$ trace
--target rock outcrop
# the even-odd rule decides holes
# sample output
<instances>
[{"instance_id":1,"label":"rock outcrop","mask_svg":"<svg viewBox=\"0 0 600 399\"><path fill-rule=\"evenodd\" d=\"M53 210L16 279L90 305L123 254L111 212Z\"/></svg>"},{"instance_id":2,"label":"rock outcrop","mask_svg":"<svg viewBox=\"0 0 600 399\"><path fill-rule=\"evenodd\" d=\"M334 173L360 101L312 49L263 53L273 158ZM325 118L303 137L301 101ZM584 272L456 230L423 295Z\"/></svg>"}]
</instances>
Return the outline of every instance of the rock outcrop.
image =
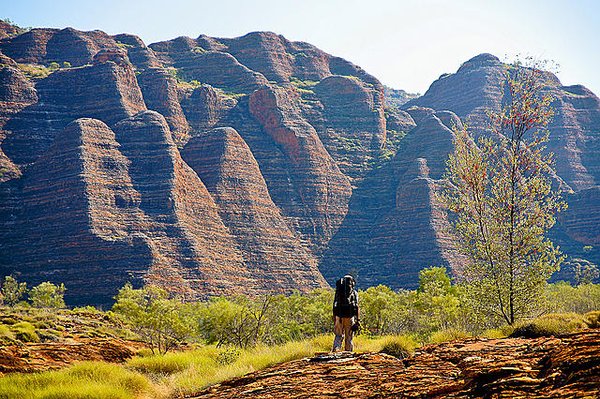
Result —
<instances>
[{"instance_id":1,"label":"rock outcrop","mask_svg":"<svg viewBox=\"0 0 600 399\"><path fill-rule=\"evenodd\" d=\"M5 124L5 129L10 131L2 146L5 153L17 164L27 164L33 162L49 148L58 133L74 119L85 117L98 119L110 125L146 109L142 93L137 83L134 71L130 64L118 65L113 60L79 68L58 70L37 83L35 87L39 101L23 109Z\"/></svg>"},{"instance_id":2,"label":"rock outcrop","mask_svg":"<svg viewBox=\"0 0 600 399\"><path fill-rule=\"evenodd\" d=\"M113 132L102 122L91 119L78 119L67 126L44 155L28 168L21 179L16 195L18 205L11 209L12 229L3 230L1 260L3 275L18 271L22 279L34 284L48 280L67 283L67 300L71 303L105 303L126 280L140 281L144 270L152 264L153 260L149 249L141 237L129 236L127 232L132 222L140 217L135 207L141 198L133 187L127 171L129 162L120 152ZM5 198L5 204L12 202Z\"/></svg>"},{"instance_id":3,"label":"rock outcrop","mask_svg":"<svg viewBox=\"0 0 600 399\"><path fill-rule=\"evenodd\" d=\"M394 288L416 288L418 283L418 271L427 265L449 265L458 271L463 260L453 245L446 214L436 198L435 194L445 169L445 161L449 152L453 150L452 132L445 123L460 123L459 119L450 112L435 112L430 109L411 109L412 118L418 123L402 140L394 158L369 174L354 192L350 202L348 215L334 238L330 241L328 250L321 261L321 270L328 281L333 281L341 268L347 265L358 274L361 284L374 285L381 281Z\"/></svg>"},{"instance_id":4,"label":"rock outcrop","mask_svg":"<svg viewBox=\"0 0 600 399\"><path fill-rule=\"evenodd\" d=\"M565 336L534 339L473 339L423 347L413 356L403 359L380 353L355 354L344 352L334 355L322 355L281 364L215 385L190 397L195 399L224 398L305 398L324 397L375 398L558 398L590 398L600 396L600 333L597 329Z\"/></svg>"},{"instance_id":5,"label":"rock outcrop","mask_svg":"<svg viewBox=\"0 0 600 399\"><path fill-rule=\"evenodd\" d=\"M0 50L10 57L18 62L37 64L48 64L52 62L68 62L75 66L80 66L90 63L97 52L101 49L112 49L117 50L118 46L112 37L101 31L82 32L72 28L60 29L33 29L18 36L6 38L0 41Z\"/></svg>"},{"instance_id":6,"label":"rock outcrop","mask_svg":"<svg viewBox=\"0 0 600 399\"><path fill-rule=\"evenodd\" d=\"M219 207L220 216L237 243L254 280L253 285L275 292L290 292L290 288L301 281L303 286L315 288L326 286L318 270L316 258L287 225L279 209L272 201L258 165L247 145L233 128L219 128L207 132L190 140L182 152L183 159L194 169L205 184Z\"/></svg>"},{"instance_id":7,"label":"rock outcrop","mask_svg":"<svg viewBox=\"0 0 600 399\"><path fill-rule=\"evenodd\" d=\"M34 29L24 32L0 24L0 99L0 272L17 274L32 283L47 279L67 284L68 301L106 303L127 280L156 282L189 298L238 293L243 282L245 293L288 292L299 285L309 290L354 268L363 287L382 283L397 288L415 287L419 269L438 263L459 270L462 260L453 247L446 216L435 197L452 143L452 127L468 116L472 126L482 122L486 109L500 107L505 64L485 53L466 62L455 74L441 76L424 95L398 107L402 93L385 89L378 80L354 64L303 42L294 42L272 32L253 32L239 38L181 37L147 46L140 38L126 33L112 36L100 31L83 32L73 29ZM599 262L596 189L600 178L599 99L582 86L564 86L549 74L549 89L558 110L549 147L556 153L558 176L573 203L553 233L567 253ZM104 278L106 284L93 295L85 292Z\"/></svg>"},{"instance_id":8,"label":"rock outcrop","mask_svg":"<svg viewBox=\"0 0 600 399\"><path fill-rule=\"evenodd\" d=\"M282 150L286 157L291 179L300 199L300 204L283 203L279 204L289 216L297 220L297 227L302 233L310 238L317 251L331 238L347 212L347 206L351 193L350 183L326 150L313 127L302 118L296 106L293 93L288 90L265 88L254 92L251 96L249 106L251 113L260 123L264 130Z\"/></svg>"}]
</instances>

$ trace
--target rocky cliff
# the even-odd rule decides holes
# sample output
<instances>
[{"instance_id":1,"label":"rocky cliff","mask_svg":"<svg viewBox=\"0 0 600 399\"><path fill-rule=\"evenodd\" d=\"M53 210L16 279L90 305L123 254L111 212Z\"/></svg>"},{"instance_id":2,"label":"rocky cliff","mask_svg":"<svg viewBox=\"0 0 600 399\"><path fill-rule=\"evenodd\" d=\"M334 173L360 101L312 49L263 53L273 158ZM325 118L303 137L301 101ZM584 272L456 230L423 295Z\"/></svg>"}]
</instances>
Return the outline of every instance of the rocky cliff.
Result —
<instances>
[{"instance_id":1,"label":"rocky cliff","mask_svg":"<svg viewBox=\"0 0 600 399\"><path fill-rule=\"evenodd\" d=\"M157 283L189 299L218 294L281 292L317 288L354 269L362 286L384 283L395 288L415 287L419 269L436 263L458 268L462 260L453 247L446 216L434 196L452 145L452 127L465 117L480 121L485 109L500 104L503 64L494 56L483 54L465 63L455 74L442 76L423 96L401 104L412 96L388 89L358 66L303 42L293 42L271 32L254 32L238 38L184 37L148 45L135 35L38 28L24 32L2 25L0 42L0 274L16 273L32 284L47 280L66 283L69 303L107 303L125 281ZM557 153L557 172L571 191L572 206L556 229L556 240L581 258L584 244L587 257L596 257L597 214L599 99L581 86L564 87L554 78L549 86L559 110L550 147Z\"/></svg>"}]
</instances>

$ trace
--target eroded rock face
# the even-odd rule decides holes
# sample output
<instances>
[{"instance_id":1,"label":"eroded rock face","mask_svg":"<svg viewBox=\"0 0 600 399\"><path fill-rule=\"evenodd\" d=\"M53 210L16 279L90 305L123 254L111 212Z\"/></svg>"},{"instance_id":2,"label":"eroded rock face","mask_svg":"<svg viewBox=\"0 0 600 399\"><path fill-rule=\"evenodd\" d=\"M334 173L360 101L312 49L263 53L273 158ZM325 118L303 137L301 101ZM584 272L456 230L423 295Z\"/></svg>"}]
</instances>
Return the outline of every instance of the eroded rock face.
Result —
<instances>
[{"instance_id":1,"label":"eroded rock face","mask_svg":"<svg viewBox=\"0 0 600 399\"><path fill-rule=\"evenodd\" d=\"M259 122L275 143L281 148L289 163L292 181L302 202L298 204L284 203L280 204L288 216L297 219L298 227L302 233L310 237L313 244L318 248L326 243L335 232L345 216L351 192L350 184L348 178L342 174L337 165L325 149L313 127L302 118L297 108L291 91L266 88L255 92L251 95L249 105L251 113Z\"/></svg>"},{"instance_id":2,"label":"eroded rock face","mask_svg":"<svg viewBox=\"0 0 600 399\"><path fill-rule=\"evenodd\" d=\"M272 201L258 165L248 146L233 128L219 128L204 133L190 140L183 150L182 154L185 161L194 169L205 184L219 207L220 216L238 244L248 268L255 281L253 285L277 292L290 292L290 288L301 281L299 288L306 290L325 286L325 282L317 268L317 259L288 226L279 209Z\"/></svg>"},{"instance_id":3,"label":"eroded rock face","mask_svg":"<svg viewBox=\"0 0 600 399\"><path fill-rule=\"evenodd\" d=\"M245 269L241 252L219 216L217 206L197 174L183 161L173 140L164 117L154 111L145 111L115 125L116 137L121 146L121 152L132 162L129 171L133 185L140 195L139 207L153 224L152 229L141 231L150 238L151 248L155 262L146 277L147 280L171 290L175 289L189 298L226 293L236 293L248 286L252 287L250 273Z\"/></svg>"},{"instance_id":4,"label":"eroded rock face","mask_svg":"<svg viewBox=\"0 0 600 399\"><path fill-rule=\"evenodd\" d=\"M325 146L340 165L345 174L355 179L363 178L365 171L364 164L377 157L386 140L386 129L381 91L366 84L356 77L339 76L335 75L321 80L315 87L315 92L323 106L323 119L313 121Z\"/></svg>"},{"instance_id":5,"label":"eroded rock face","mask_svg":"<svg viewBox=\"0 0 600 399\"><path fill-rule=\"evenodd\" d=\"M10 132L5 130L5 124L25 108L37 102L38 100L37 92L32 84L21 72L10 58L4 56L0 53L2 57L2 62L0 65L0 146L2 146L3 141ZM20 176L21 172L17 165L0 149L0 182L6 181Z\"/></svg>"},{"instance_id":6,"label":"eroded rock face","mask_svg":"<svg viewBox=\"0 0 600 399\"><path fill-rule=\"evenodd\" d=\"M184 143L188 138L190 127L185 117L178 99L177 82L164 68L149 68L137 76L138 83L142 91L145 103L148 108L162 114L167 121L176 143Z\"/></svg>"},{"instance_id":7,"label":"eroded rock face","mask_svg":"<svg viewBox=\"0 0 600 399\"><path fill-rule=\"evenodd\" d=\"M18 206L12 209L13 229L3 230L3 249L0 261L3 274L18 272L23 279L33 284L48 280L58 283L63 282L68 286L66 297L70 303L105 303L126 280L139 281L143 272L153 261L147 245L139 238L128 235L130 225L142 215L135 209L141 198L133 187L128 172L129 162L120 152L113 132L102 122L91 119L78 119L65 128L45 154L29 168L20 180L21 186L14 189Z\"/></svg>"},{"instance_id":8,"label":"eroded rock face","mask_svg":"<svg viewBox=\"0 0 600 399\"><path fill-rule=\"evenodd\" d=\"M256 32L238 38L182 37L146 46L140 38L126 34L111 36L99 31L83 32L70 29L37 29L0 39L0 185L0 253L2 272L20 271L33 282L47 275L73 280L70 299L106 303L131 274L138 281L154 281L189 298L238 293L242 285L246 293L285 292L301 278L306 289L323 285L316 263L329 281L355 268L360 271L361 286L384 283L396 288L415 286L419 269L432 264L455 265L461 261L453 255L452 239L445 232L446 216L434 199L447 155L451 150L452 127L461 123L459 116L481 117L486 107L499 107L504 66L493 55L481 55L465 63L457 73L440 78L425 95L404 105L404 110L386 107L382 83L356 65L303 42L293 42L270 32ZM557 80L550 79L561 115L555 122L560 134L551 142L566 189L573 188L574 207L561 223L561 247L582 250L582 244L595 242L593 194L597 181L598 98L581 86L562 87ZM97 297L85 296L94 271L107 265L117 275ZM27 78L20 63L47 64L68 61L76 68L63 67L46 77ZM71 273L89 256L91 268ZM25 262L20 264L15 254L22 250Z\"/></svg>"},{"instance_id":9,"label":"eroded rock face","mask_svg":"<svg viewBox=\"0 0 600 399\"><path fill-rule=\"evenodd\" d=\"M320 356L284 363L212 386L190 398L311 398L315 397L392 398L488 398L492 397L521 398L556 398L597 397L600 393L600 364L597 360L600 354L600 333L597 329L562 337L553 337L534 339L473 339L423 347L413 356L401 360L385 354L368 353L364 354L342 353L337 356Z\"/></svg>"},{"instance_id":10,"label":"eroded rock face","mask_svg":"<svg viewBox=\"0 0 600 399\"><path fill-rule=\"evenodd\" d=\"M157 68L162 66L151 49L147 47L143 41L138 36L127 34L121 34L113 36L113 37L119 47L125 47L129 60L137 69L142 70L148 68Z\"/></svg>"},{"instance_id":11,"label":"eroded rock face","mask_svg":"<svg viewBox=\"0 0 600 399\"><path fill-rule=\"evenodd\" d=\"M2 146L5 153L17 164L25 164L33 162L49 148L57 134L68 124L75 119L83 117L96 118L110 125L146 109L143 97L137 83L134 71L129 64L118 65L111 61L81 68L58 70L36 84L39 101L22 110L5 124L5 130L11 130Z\"/></svg>"},{"instance_id":12,"label":"eroded rock face","mask_svg":"<svg viewBox=\"0 0 600 399\"><path fill-rule=\"evenodd\" d=\"M418 272L425 265L449 265L455 270L459 270L463 259L459 256L448 230L447 215L435 195L445 169L445 160L453 148L451 131L442 120L458 119L451 113L437 113L430 109L422 109L412 115L417 124L402 141L394 158L367 176L353 193L349 206L348 214L321 261L320 267L326 279L332 283L345 265L358 273L361 283L367 286L374 285L381 281L393 288L416 288L418 284Z\"/></svg>"},{"instance_id":13,"label":"eroded rock face","mask_svg":"<svg viewBox=\"0 0 600 399\"><path fill-rule=\"evenodd\" d=\"M91 62L94 55L101 49L118 49L115 41L107 34L101 31L82 32L72 28L66 28L61 30L55 29L33 29L21 35L4 39L0 43L0 48L5 54L19 62L23 63L46 64L53 62L68 62L75 66L80 66Z\"/></svg>"}]
</instances>

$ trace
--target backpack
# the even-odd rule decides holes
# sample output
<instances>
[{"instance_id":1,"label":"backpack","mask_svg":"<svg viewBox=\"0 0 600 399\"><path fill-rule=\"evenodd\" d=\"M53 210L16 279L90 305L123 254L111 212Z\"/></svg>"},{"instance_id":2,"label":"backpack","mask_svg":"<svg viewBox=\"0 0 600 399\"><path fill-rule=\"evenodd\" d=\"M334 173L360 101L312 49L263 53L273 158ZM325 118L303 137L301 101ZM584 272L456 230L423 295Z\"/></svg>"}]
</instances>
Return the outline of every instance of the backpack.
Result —
<instances>
[{"instance_id":1,"label":"backpack","mask_svg":"<svg viewBox=\"0 0 600 399\"><path fill-rule=\"evenodd\" d=\"M333 309L334 315L339 317L348 318L355 316L358 312L358 300L356 291L354 288L355 282L352 276L345 276L344 277L336 281L336 289Z\"/></svg>"}]
</instances>

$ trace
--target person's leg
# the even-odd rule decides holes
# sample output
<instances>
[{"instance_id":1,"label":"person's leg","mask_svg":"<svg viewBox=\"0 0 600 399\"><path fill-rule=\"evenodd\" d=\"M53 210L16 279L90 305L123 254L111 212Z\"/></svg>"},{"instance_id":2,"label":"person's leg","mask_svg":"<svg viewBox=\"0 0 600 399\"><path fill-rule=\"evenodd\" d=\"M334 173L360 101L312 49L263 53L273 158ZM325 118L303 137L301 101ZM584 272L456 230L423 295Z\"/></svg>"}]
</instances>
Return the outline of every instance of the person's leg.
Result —
<instances>
[{"instance_id":1,"label":"person's leg","mask_svg":"<svg viewBox=\"0 0 600 399\"><path fill-rule=\"evenodd\" d=\"M352 327L354 318L345 318L344 321L344 326L345 347L345 351L353 351L353 341L352 343L353 335Z\"/></svg>"},{"instance_id":2,"label":"person's leg","mask_svg":"<svg viewBox=\"0 0 600 399\"><path fill-rule=\"evenodd\" d=\"M335 318L334 327L334 331L335 337L334 339L332 351L335 352L340 350L341 348L343 332L344 331L343 326L342 319L336 316Z\"/></svg>"}]
</instances>

